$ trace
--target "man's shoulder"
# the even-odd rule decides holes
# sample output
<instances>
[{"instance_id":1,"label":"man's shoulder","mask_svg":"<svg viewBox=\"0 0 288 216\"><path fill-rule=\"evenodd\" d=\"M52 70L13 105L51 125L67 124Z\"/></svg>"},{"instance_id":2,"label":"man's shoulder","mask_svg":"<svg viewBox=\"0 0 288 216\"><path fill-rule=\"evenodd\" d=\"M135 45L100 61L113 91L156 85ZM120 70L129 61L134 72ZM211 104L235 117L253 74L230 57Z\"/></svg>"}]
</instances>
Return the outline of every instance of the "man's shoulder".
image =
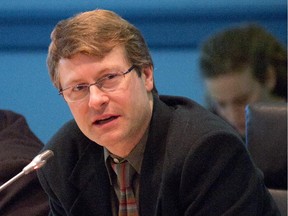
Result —
<instances>
[{"instance_id":1,"label":"man's shoulder","mask_svg":"<svg viewBox=\"0 0 288 216\"><path fill-rule=\"evenodd\" d=\"M175 111L180 112L186 113L186 115L191 116L199 113L199 111L202 115L206 114L211 115L211 112L201 105L195 101L189 98L180 96L161 95L159 97L161 101L165 103L168 106Z\"/></svg>"},{"instance_id":2,"label":"man's shoulder","mask_svg":"<svg viewBox=\"0 0 288 216\"><path fill-rule=\"evenodd\" d=\"M42 151L46 150L50 150L55 153L52 159L41 169L45 173L49 173L49 178L59 178L55 176L58 173L62 173L61 175L67 178L72 172L74 168L82 158L86 155L90 155L91 152L99 154L103 151L101 146L99 146L95 143L88 139L81 131L74 120L70 120L61 127L58 131L49 141L44 147Z\"/></svg>"},{"instance_id":3,"label":"man's shoulder","mask_svg":"<svg viewBox=\"0 0 288 216\"><path fill-rule=\"evenodd\" d=\"M160 96L160 100L173 110L174 114L174 118L178 118L180 119L182 118L187 120L185 121L202 121L206 119L210 121L213 120L217 122L219 121L222 123L224 122L217 116L212 113L207 109L193 100L186 97L175 96L171 96L163 95L165 96Z\"/></svg>"},{"instance_id":4,"label":"man's shoulder","mask_svg":"<svg viewBox=\"0 0 288 216\"><path fill-rule=\"evenodd\" d=\"M48 149L54 152L54 156L52 160L65 163L68 161L67 165L68 163L72 164L77 163L77 161L81 156L91 145L96 146L96 144L94 143L85 136L81 131L75 121L76 120L71 120L67 122L55 133L42 150L43 151L47 149Z\"/></svg>"},{"instance_id":5,"label":"man's shoulder","mask_svg":"<svg viewBox=\"0 0 288 216\"><path fill-rule=\"evenodd\" d=\"M189 138L197 139L204 136L211 136L219 134L229 134L237 136L236 131L228 124L222 119L205 108L201 105L194 101L188 98L176 96L160 96L160 100L162 101L173 110L173 114L171 118L170 131L174 131L174 133L186 131L185 134L185 138L191 137Z\"/></svg>"},{"instance_id":6,"label":"man's shoulder","mask_svg":"<svg viewBox=\"0 0 288 216\"><path fill-rule=\"evenodd\" d=\"M62 152L66 152L70 151L74 148L80 148L84 145L85 147L91 141L82 133L74 119L72 119L67 122L61 126L59 130L56 132L45 146L45 148L48 148Z\"/></svg>"}]
</instances>

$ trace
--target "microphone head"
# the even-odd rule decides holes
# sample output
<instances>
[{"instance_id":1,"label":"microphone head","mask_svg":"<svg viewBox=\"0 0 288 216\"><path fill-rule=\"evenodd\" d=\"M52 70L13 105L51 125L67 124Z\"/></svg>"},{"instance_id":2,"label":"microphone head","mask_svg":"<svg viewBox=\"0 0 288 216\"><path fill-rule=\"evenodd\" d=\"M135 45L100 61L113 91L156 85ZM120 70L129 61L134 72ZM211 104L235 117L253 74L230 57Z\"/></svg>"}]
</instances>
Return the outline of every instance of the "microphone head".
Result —
<instances>
[{"instance_id":1,"label":"microphone head","mask_svg":"<svg viewBox=\"0 0 288 216\"><path fill-rule=\"evenodd\" d=\"M24 167L22 171L26 174L30 173L31 172L40 168L46 164L47 160L53 156L55 156L54 155L53 151L49 150L47 150L39 154L25 167Z\"/></svg>"},{"instance_id":2,"label":"microphone head","mask_svg":"<svg viewBox=\"0 0 288 216\"><path fill-rule=\"evenodd\" d=\"M54 155L53 151L49 150L47 150L43 152L37 156L35 157L38 157L39 155L40 160L44 160L47 161L50 157L54 156Z\"/></svg>"}]
</instances>

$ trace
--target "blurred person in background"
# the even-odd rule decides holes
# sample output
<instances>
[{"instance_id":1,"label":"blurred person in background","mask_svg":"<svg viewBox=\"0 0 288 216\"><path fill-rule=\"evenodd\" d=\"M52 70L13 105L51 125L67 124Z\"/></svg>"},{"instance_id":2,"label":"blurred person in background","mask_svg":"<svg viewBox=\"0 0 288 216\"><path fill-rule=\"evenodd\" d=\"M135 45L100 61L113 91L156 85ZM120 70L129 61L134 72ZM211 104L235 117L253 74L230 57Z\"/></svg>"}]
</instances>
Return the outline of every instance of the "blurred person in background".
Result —
<instances>
[{"instance_id":1,"label":"blurred person in background","mask_svg":"<svg viewBox=\"0 0 288 216\"><path fill-rule=\"evenodd\" d=\"M245 138L245 105L257 102L274 102L287 101L287 54L285 46L278 41L275 37L260 26L256 24L247 24L241 26L233 27L217 33L209 38L202 44L200 58L200 66L201 76L203 77L207 91L207 105L210 110L220 116L228 122Z\"/></svg>"},{"instance_id":2,"label":"blurred person in background","mask_svg":"<svg viewBox=\"0 0 288 216\"><path fill-rule=\"evenodd\" d=\"M43 143L36 137L29 127L24 117L17 113L6 110L0 110L0 149L1 147L0 156L0 185L2 185L22 171L23 168L31 162L31 161L43 147ZM48 215L49 209L48 198L41 186L37 178L36 171L23 176L19 179L0 192L0 216L41 216Z\"/></svg>"}]
</instances>

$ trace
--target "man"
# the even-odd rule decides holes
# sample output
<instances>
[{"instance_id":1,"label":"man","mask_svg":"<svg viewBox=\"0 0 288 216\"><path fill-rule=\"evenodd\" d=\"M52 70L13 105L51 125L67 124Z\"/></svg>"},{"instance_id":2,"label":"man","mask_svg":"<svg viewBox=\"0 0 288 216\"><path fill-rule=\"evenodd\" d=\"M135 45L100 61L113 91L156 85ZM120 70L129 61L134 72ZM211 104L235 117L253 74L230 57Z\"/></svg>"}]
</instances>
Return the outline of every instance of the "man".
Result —
<instances>
[{"instance_id":1,"label":"man","mask_svg":"<svg viewBox=\"0 0 288 216\"><path fill-rule=\"evenodd\" d=\"M0 145L1 149L0 154L0 185L2 185L22 171L23 168L31 162L31 161L43 147L42 142L36 137L27 124L25 118L21 115L11 111L5 110L0 110ZM36 173L35 172L23 176L11 185L4 189L0 193L0 215L7 216L13 216L26 215L41 216L49 214L49 207L48 198L38 181Z\"/></svg>"},{"instance_id":2,"label":"man","mask_svg":"<svg viewBox=\"0 0 288 216\"><path fill-rule=\"evenodd\" d=\"M44 148L54 151L55 156L38 174L43 187L50 197L51 215L102 215L140 215L144 216L161 215L169 216L194 215L280 215L263 182L262 176L251 161L241 140L229 126L218 118L192 101L181 97L158 96L153 80L153 64L149 51L141 34L135 27L111 11L96 10L82 13L59 23L52 32L47 63L52 81L66 101L75 119L65 124ZM131 184L126 180L132 177Z\"/></svg>"},{"instance_id":3,"label":"man","mask_svg":"<svg viewBox=\"0 0 288 216\"><path fill-rule=\"evenodd\" d=\"M207 90L208 108L220 116L228 122L245 138L245 108L247 104L258 102L270 102L287 101L287 55L286 48L282 45L269 33L259 26L254 24L241 26L227 29L214 35L204 42L201 52L200 60L201 74L204 79Z\"/></svg>"}]
</instances>

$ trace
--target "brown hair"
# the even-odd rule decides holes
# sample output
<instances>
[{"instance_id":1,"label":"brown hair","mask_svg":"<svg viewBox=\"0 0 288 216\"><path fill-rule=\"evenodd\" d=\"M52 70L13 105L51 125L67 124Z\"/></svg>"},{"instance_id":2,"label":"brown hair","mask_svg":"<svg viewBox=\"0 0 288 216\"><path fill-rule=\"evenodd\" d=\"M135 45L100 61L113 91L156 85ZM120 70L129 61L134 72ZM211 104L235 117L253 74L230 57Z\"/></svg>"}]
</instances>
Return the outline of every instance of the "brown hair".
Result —
<instances>
[{"instance_id":1,"label":"brown hair","mask_svg":"<svg viewBox=\"0 0 288 216\"><path fill-rule=\"evenodd\" d=\"M272 93L286 99L287 101L287 54L286 50L282 44L276 40L277 39L258 25L254 24L250 24L229 29L218 33L208 39L202 46L200 60L200 66L201 72L204 78L210 78L229 73L239 71L245 67L249 67L252 69L253 75L260 83L264 83L266 78L266 73L269 66L272 66L276 73L276 85Z\"/></svg>"},{"instance_id":2,"label":"brown hair","mask_svg":"<svg viewBox=\"0 0 288 216\"><path fill-rule=\"evenodd\" d=\"M86 54L103 58L108 53L117 45L124 45L128 61L136 67L137 72L140 77L140 68L146 66L153 66L153 62L147 45L140 31L134 26L113 12L111 11L98 9L91 11L85 12L75 15L75 16L59 22L55 27L51 34L51 42L48 53L47 62L50 77L55 87L60 88L59 78L57 69L60 58L69 58L78 53Z\"/></svg>"}]
</instances>

